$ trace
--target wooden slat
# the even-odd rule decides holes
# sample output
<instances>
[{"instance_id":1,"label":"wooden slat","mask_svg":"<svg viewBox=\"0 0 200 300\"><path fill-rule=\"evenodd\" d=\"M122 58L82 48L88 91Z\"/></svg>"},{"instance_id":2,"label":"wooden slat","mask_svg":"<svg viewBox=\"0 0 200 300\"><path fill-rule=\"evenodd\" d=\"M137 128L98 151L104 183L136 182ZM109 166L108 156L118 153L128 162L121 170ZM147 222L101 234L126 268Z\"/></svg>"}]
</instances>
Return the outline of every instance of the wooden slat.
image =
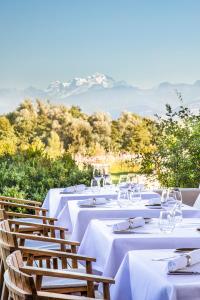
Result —
<instances>
[{"instance_id":1,"label":"wooden slat","mask_svg":"<svg viewBox=\"0 0 200 300\"><path fill-rule=\"evenodd\" d=\"M19 269L21 270L21 271L28 274L32 274L45 276L49 276L61 278L66 278L82 280L90 281L95 282L99 282L112 284L115 283L114 279L106 277L89 274L78 273L67 271L57 270L53 270L44 268L40 268L30 267L25 266Z\"/></svg>"},{"instance_id":2,"label":"wooden slat","mask_svg":"<svg viewBox=\"0 0 200 300\"><path fill-rule=\"evenodd\" d=\"M39 206L43 205L42 204L42 203L38 201L26 199L13 197L0 195L0 200L11 201L19 202L22 203L29 204L27 203Z\"/></svg>"}]
</instances>

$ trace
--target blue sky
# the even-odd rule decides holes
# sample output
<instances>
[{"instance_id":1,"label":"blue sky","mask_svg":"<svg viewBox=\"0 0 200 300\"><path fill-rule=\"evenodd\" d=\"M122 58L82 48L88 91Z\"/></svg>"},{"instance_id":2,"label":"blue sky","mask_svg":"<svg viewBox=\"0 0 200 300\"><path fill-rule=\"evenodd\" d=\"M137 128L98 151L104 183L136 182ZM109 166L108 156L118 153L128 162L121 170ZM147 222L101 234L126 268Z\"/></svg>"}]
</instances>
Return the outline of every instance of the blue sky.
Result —
<instances>
[{"instance_id":1,"label":"blue sky","mask_svg":"<svg viewBox=\"0 0 200 300\"><path fill-rule=\"evenodd\" d=\"M200 78L200 0L194 0L129 0L20 0L0 0L0 87L26 87L32 85L38 87L46 87L51 80L66 80L76 77L80 77L99 72L105 73L119 80L125 80L129 83L143 87L149 87L163 81L180 82L192 82Z\"/></svg>"}]
</instances>

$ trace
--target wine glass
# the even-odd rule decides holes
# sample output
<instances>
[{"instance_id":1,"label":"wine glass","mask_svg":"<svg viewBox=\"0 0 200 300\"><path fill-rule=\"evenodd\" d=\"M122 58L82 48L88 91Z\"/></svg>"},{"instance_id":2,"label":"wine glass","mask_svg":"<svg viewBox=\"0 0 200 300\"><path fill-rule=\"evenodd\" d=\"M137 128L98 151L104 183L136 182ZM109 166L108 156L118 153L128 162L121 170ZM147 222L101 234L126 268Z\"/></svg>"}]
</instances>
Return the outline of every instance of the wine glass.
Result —
<instances>
[{"instance_id":1,"label":"wine glass","mask_svg":"<svg viewBox=\"0 0 200 300\"><path fill-rule=\"evenodd\" d=\"M129 184L127 175L120 175L118 184L120 188L121 187L127 187L128 189Z\"/></svg>"},{"instance_id":2,"label":"wine glass","mask_svg":"<svg viewBox=\"0 0 200 300\"><path fill-rule=\"evenodd\" d=\"M181 223L183 218L182 213L182 194L179 188L172 188L169 192L169 196L174 199L176 200L175 205L173 210L174 210L175 219L176 223Z\"/></svg>"},{"instance_id":3,"label":"wine glass","mask_svg":"<svg viewBox=\"0 0 200 300\"><path fill-rule=\"evenodd\" d=\"M165 209L169 208L168 207L168 189L163 188L165 189L162 190L161 199L161 206Z\"/></svg>"},{"instance_id":4,"label":"wine glass","mask_svg":"<svg viewBox=\"0 0 200 300\"><path fill-rule=\"evenodd\" d=\"M168 210L164 210L160 212L159 221L159 227L161 232L166 233L170 233L174 230L175 226L175 217L173 212Z\"/></svg>"},{"instance_id":5,"label":"wine glass","mask_svg":"<svg viewBox=\"0 0 200 300\"><path fill-rule=\"evenodd\" d=\"M98 191L100 188L100 181L98 179L94 178L91 180L91 187L92 191Z\"/></svg>"}]
</instances>

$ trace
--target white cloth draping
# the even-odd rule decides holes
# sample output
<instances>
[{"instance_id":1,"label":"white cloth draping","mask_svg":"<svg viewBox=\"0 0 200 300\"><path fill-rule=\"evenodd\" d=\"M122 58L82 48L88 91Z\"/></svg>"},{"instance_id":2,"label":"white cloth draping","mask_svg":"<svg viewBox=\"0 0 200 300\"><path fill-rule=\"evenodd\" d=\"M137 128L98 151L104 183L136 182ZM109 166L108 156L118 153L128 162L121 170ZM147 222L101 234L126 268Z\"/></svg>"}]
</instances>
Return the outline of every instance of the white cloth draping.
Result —
<instances>
[{"instance_id":1,"label":"white cloth draping","mask_svg":"<svg viewBox=\"0 0 200 300\"><path fill-rule=\"evenodd\" d=\"M180 227L177 225L173 232L169 234L162 233L158 227L158 221L156 219L140 228L134 229L134 231L142 232L143 233L123 234L114 234L112 231L112 226L117 220L92 220L88 226L83 239L79 248L79 254L91 256L96 258L96 262L93 263L93 268L103 273L104 276L110 276L114 277L126 253L131 250L148 249L164 249L184 247L200 248L200 233L195 229L199 226L200 220L198 219L184 219Z\"/></svg>"},{"instance_id":2,"label":"white cloth draping","mask_svg":"<svg viewBox=\"0 0 200 300\"><path fill-rule=\"evenodd\" d=\"M141 201L137 203L132 206L125 208L120 208L118 204L116 203L112 205L105 207L106 206L101 206L90 208L81 208L77 205L77 201L69 201L67 202L71 223L66 227L72 229L72 237L71 235L72 240L76 240L80 242L82 241L84 234L89 223L92 219L115 218L125 218L136 217L140 216L149 218L158 217L160 213L160 209L156 208L150 208L145 206L145 201ZM183 213L183 217L187 218L188 217L200 217L200 211L192 207L185 205L183 205L182 209ZM143 197L150 194L143 194L142 193Z\"/></svg>"},{"instance_id":3,"label":"white cloth draping","mask_svg":"<svg viewBox=\"0 0 200 300\"><path fill-rule=\"evenodd\" d=\"M58 219L58 222L56 222L56 225L65 227L69 229L69 232L71 232L73 227L72 221L69 212L68 202L72 200L84 200L95 198L109 198L116 199L117 197L117 193L115 189L111 188L100 188L98 191L90 188L88 188L80 193L78 193L64 194L64 189L50 189L46 196L45 201L44 199L43 207L49 210L47 214L51 217L54 217ZM141 194L144 199L148 199L154 197L160 197L158 193L152 192L145 192Z\"/></svg>"},{"instance_id":4,"label":"white cloth draping","mask_svg":"<svg viewBox=\"0 0 200 300\"><path fill-rule=\"evenodd\" d=\"M169 257L175 255L173 250L142 250L138 251L132 251L127 253L115 277L115 285L112 285L110 289L111 295L111 300L162 300L199 300L200 296L200 276L189 276L183 275L179 276L167 275L166 270L167 261L152 261L153 258ZM197 264L193 270L200 271L200 264Z\"/></svg>"}]
</instances>

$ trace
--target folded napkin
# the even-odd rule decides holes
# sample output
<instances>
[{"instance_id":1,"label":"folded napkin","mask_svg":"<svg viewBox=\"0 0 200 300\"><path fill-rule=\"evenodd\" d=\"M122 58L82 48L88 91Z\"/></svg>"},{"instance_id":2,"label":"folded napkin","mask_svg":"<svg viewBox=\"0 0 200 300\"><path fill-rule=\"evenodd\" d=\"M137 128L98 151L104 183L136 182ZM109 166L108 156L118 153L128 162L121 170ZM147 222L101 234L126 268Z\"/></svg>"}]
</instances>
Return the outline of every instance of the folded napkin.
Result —
<instances>
[{"instance_id":1,"label":"folded napkin","mask_svg":"<svg viewBox=\"0 0 200 300\"><path fill-rule=\"evenodd\" d=\"M148 205L157 205L161 204L161 202L160 198L152 198L148 200Z\"/></svg>"},{"instance_id":2,"label":"folded napkin","mask_svg":"<svg viewBox=\"0 0 200 300\"><path fill-rule=\"evenodd\" d=\"M75 186L71 186L66 188L62 191L65 193L74 193L75 191Z\"/></svg>"},{"instance_id":3,"label":"folded napkin","mask_svg":"<svg viewBox=\"0 0 200 300\"><path fill-rule=\"evenodd\" d=\"M145 221L144 218L140 217L138 217L124 221L113 224L112 229L114 230L112 231L121 230L126 230L130 228L133 229L139 227L141 227L145 225Z\"/></svg>"},{"instance_id":4,"label":"folded napkin","mask_svg":"<svg viewBox=\"0 0 200 300\"><path fill-rule=\"evenodd\" d=\"M71 186L64 189L63 192L68 193L72 193L84 191L86 189L86 185L84 184L78 184L80 185Z\"/></svg>"},{"instance_id":5,"label":"folded napkin","mask_svg":"<svg viewBox=\"0 0 200 300\"><path fill-rule=\"evenodd\" d=\"M168 260L168 270L169 272L173 272L191 265L193 265L200 262L200 249L199 249L192 251L187 253L187 254L180 255L180 256L170 260L169 262Z\"/></svg>"},{"instance_id":6,"label":"folded napkin","mask_svg":"<svg viewBox=\"0 0 200 300\"><path fill-rule=\"evenodd\" d=\"M78 184L80 185L76 185L75 188L76 192L80 192L85 190L86 189L86 185L84 184Z\"/></svg>"},{"instance_id":7,"label":"folded napkin","mask_svg":"<svg viewBox=\"0 0 200 300\"><path fill-rule=\"evenodd\" d=\"M107 200L104 198L90 198L92 199L80 200L78 201L78 205L82 206L85 205L102 205L107 203Z\"/></svg>"}]
</instances>

